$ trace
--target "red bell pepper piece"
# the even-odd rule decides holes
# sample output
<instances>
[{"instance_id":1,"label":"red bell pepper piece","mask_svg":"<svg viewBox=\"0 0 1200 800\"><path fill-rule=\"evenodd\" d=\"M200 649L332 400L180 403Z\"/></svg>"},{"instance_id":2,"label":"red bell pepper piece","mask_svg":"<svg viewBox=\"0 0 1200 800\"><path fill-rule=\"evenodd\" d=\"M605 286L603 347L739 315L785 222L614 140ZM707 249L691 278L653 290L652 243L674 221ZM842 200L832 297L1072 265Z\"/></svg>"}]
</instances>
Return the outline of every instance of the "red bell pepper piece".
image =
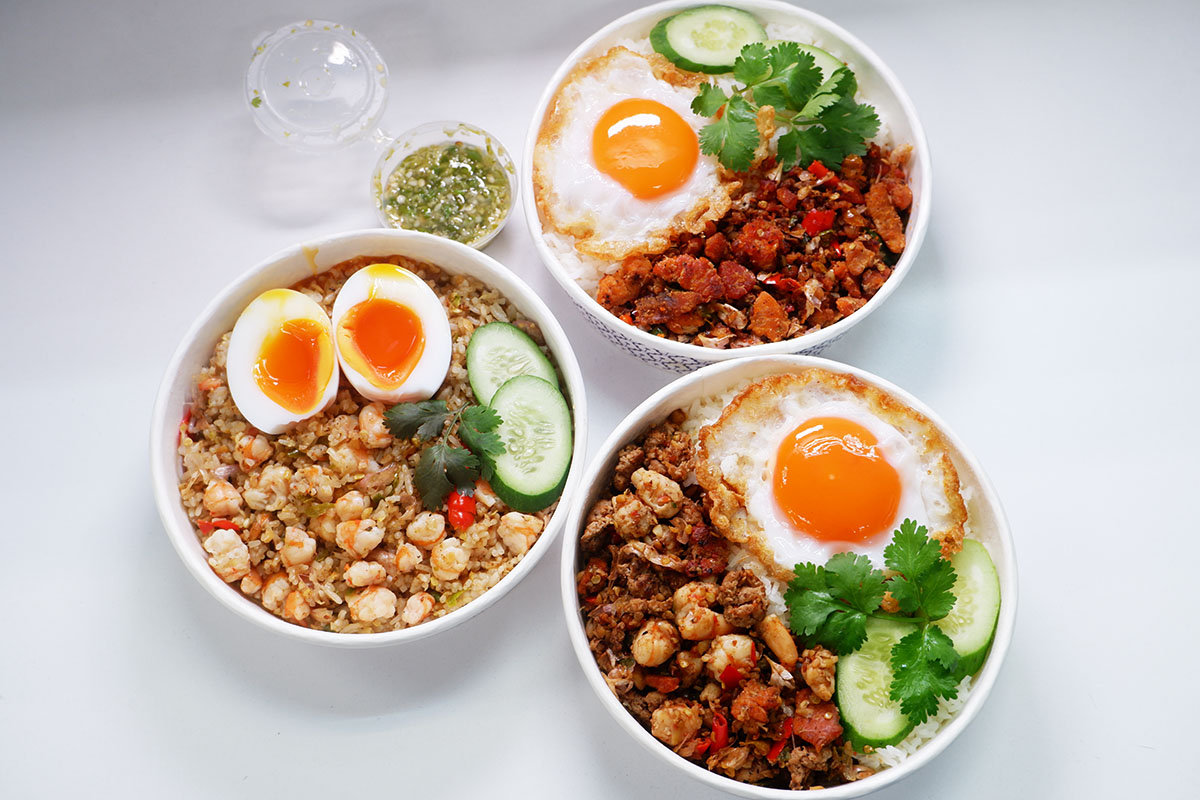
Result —
<instances>
[{"instance_id":1,"label":"red bell pepper piece","mask_svg":"<svg viewBox=\"0 0 1200 800\"><path fill-rule=\"evenodd\" d=\"M820 233L832 228L836 214L835 210L815 210L807 213L802 221L802 225L809 236L815 236Z\"/></svg>"},{"instance_id":2,"label":"red bell pepper piece","mask_svg":"<svg viewBox=\"0 0 1200 800\"><path fill-rule=\"evenodd\" d=\"M715 712L713 716L712 729L713 733L712 738L712 746L714 751L718 751L724 748L728 743L729 739L728 722L725 716L720 712Z\"/></svg>"},{"instance_id":3,"label":"red bell pepper piece","mask_svg":"<svg viewBox=\"0 0 1200 800\"><path fill-rule=\"evenodd\" d=\"M461 532L470 527L475 522L476 502L475 497L465 495L453 489L449 495L447 503L448 507L448 520L455 531Z\"/></svg>"},{"instance_id":4,"label":"red bell pepper piece","mask_svg":"<svg viewBox=\"0 0 1200 800\"><path fill-rule=\"evenodd\" d=\"M767 754L767 758L770 762L774 762L778 757L792 736L794 725L794 717L787 717L784 721L781 736L773 745Z\"/></svg>"},{"instance_id":5,"label":"red bell pepper piece","mask_svg":"<svg viewBox=\"0 0 1200 800\"><path fill-rule=\"evenodd\" d=\"M215 529L223 529L232 530L240 533L240 526L230 520L219 518L209 520L201 520L197 522L198 527L201 533L206 535L211 533Z\"/></svg>"},{"instance_id":6,"label":"red bell pepper piece","mask_svg":"<svg viewBox=\"0 0 1200 800\"><path fill-rule=\"evenodd\" d=\"M814 160L808 167L808 171L819 180L829 174L830 170L818 160Z\"/></svg>"},{"instance_id":7,"label":"red bell pepper piece","mask_svg":"<svg viewBox=\"0 0 1200 800\"><path fill-rule=\"evenodd\" d=\"M726 666L722 671L719 678L722 684L727 687L738 684L742 678L742 672L732 663Z\"/></svg>"}]
</instances>

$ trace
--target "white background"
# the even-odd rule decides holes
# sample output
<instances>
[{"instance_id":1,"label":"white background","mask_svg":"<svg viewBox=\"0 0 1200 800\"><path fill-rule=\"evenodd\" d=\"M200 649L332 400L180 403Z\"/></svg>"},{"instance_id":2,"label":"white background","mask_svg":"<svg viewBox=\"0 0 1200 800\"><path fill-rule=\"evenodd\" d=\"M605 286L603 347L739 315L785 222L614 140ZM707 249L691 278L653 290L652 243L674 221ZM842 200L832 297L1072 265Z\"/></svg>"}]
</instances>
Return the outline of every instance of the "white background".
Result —
<instances>
[{"instance_id":1,"label":"white background","mask_svg":"<svg viewBox=\"0 0 1200 800\"><path fill-rule=\"evenodd\" d=\"M585 684L565 634L558 588L558 545L522 585L486 613L441 636L400 649L352 652L303 646L261 632L213 601L185 571L162 531L151 495L146 452L151 404L167 360L191 321L224 284L273 252L307 238L376 224L365 186L376 155L367 144L315 159L286 153L254 128L240 84L255 36L306 16L339 20L369 36L390 65L392 94L384 124L394 132L431 119L462 118L494 132L519 158L534 105L557 64L585 37L638 2L298 2L0 2L0 422L0 593L9 621L0 643L0 797L716 797L714 792L668 771L623 735ZM946 754L879 797L1194 797L1190 752L1200 707L1196 586L1200 508L1197 253L1200 5L1193 2L823 2L809 4L862 39L894 69L920 112L931 143L937 192L931 228L912 274L887 304L825 353L893 380L935 408L982 461L1006 503L1020 566L1020 611L1011 651L988 705ZM600 341L539 264L520 211L487 251L537 288L573 338L589 386L591 451L627 411L670 378Z\"/></svg>"}]
</instances>

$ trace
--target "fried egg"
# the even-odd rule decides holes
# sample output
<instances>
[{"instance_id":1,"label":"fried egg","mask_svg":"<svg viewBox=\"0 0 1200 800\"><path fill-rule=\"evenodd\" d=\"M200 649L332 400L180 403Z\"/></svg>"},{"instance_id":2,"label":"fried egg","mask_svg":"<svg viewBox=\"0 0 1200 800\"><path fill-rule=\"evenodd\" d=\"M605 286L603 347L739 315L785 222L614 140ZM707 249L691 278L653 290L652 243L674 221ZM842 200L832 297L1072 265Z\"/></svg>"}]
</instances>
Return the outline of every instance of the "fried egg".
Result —
<instances>
[{"instance_id":1,"label":"fried egg","mask_svg":"<svg viewBox=\"0 0 1200 800\"><path fill-rule=\"evenodd\" d=\"M451 336L448 318L440 299L422 279L407 269L388 263L377 263L363 268L349 277L339 291L332 309L332 319L338 358L343 372L354 388L367 399L392 403L428 399L438 391L446 376L451 356Z\"/></svg>"},{"instance_id":2,"label":"fried egg","mask_svg":"<svg viewBox=\"0 0 1200 800\"><path fill-rule=\"evenodd\" d=\"M326 408L336 397L339 381L330 317L319 304L304 294L290 289L272 289L261 294L250 303L236 321L228 345L226 363L228 387L236 407L249 423L264 433L276 434Z\"/></svg>"},{"instance_id":3,"label":"fried egg","mask_svg":"<svg viewBox=\"0 0 1200 800\"><path fill-rule=\"evenodd\" d=\"M850 551L868 556L876 567L884 567L884 550L905 518L924 524L935 538L961 538L966 513L956 472L943 437L926 418L889 395L853 377L812 368L795 374L770 376L751 385L735 398L716 422L701 429L697 478L714 499L713 522L727 537L753 551L781 581L789 579L796 563L824 563L836 553Z\"/></svg>"},{"instance_id":4,"label":"fried egg","mask_svg":"<svg viewBox=\"0 0 1200 800\"><path fill-rule=\"evenodd\" d=\"M679 70L656 54L648 57L619 46L581 64L564 81L551 104L535 145L533 179L539 212L547 229L572 237L581 254L617 261L632 253L656 253L667 248L671 234L684 231L700 232L706 220L719 218L730 207L730 195L740 184L722 178L715 158L700 154L698 132L707 121L690 110L700 77Z\"/></svg>"}]
</instances>

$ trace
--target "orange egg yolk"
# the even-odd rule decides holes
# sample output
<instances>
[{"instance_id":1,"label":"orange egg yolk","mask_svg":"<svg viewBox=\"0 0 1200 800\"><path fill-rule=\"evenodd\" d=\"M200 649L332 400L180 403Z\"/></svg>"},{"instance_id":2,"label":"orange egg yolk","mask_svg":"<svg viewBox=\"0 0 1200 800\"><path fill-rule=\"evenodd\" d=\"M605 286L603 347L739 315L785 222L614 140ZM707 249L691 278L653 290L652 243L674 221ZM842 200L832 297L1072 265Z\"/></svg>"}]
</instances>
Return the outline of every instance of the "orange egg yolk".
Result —
<instances>
[{"instance_id":1,"label":"orange egg yolk","mask_svg":"<svg viewBox=\"0 0 1200 800\"><path fill-rule=\"evenodd\" d=\"M365 376L377 387L388 390L397 388L406 380L422 357L425 345L425 337L419 316L409 307L389 299L372 296L351 308L340 320L337 333L340 353L350 366Z\"/></svg>"},{"instance_id":2,"label":"orange egg yolk","mask_svg":"<svg viewBox=\"0 0 1200 800\"><path fill-rule=\"evenodd\" d=\"M592 149L594 162L599 170L615 180L635 197L648 199L670 192L683 186L693 172L699 156L699 147L696 133L678 113L657 101L634 98L619 101L604 113L594 128Z\"/></svg>"},{"instance_id":3,"label":"orange egg yolk","mask_svg":"<svg viewBox=\"0 0 1200 800\"><path fill-rule=\"evenodd\" d=\"M265 337L253 369L254 379L264 394L278 405L293 413L300 414L311 412L319 402L332 375L334 363L332 342L324 326L311 319L292 319L284 322Z\"/></svg>"},{"instance_id":4,"label":"orange egg yolk","mask_svg":"<svg viewBox=\"0 0 1200 800\"><path fill-rule=\"evenodd\" d=\"M893 524L900 500L901 486L898 472L877 452L877 439L863 426L843 418L821 417L807 420L785 437L778 450L774 478L774 492L776 501L797 529L819 540L855 543L864 542L886 530Z\"/></svg>"}]
</instances>

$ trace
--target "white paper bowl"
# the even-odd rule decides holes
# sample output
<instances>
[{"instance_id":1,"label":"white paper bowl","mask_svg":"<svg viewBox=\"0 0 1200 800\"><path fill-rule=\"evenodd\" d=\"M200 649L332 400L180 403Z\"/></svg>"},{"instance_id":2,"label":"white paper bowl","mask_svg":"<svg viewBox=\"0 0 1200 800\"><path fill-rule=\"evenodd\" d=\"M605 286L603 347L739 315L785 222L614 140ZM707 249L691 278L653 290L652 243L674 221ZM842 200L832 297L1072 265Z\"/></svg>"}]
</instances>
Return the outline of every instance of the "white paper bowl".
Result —
<instances>
[{"instance_id":1,"label":"white paper bowl","mask_svg":"<svg viewBox=\"0 0 1200 800\"><path fill-rule=\"evenodd\" d=\"M895 783L935 759L966 727L982 707L995 682L1010 643L1016 616L1017 576L1013 542L1000 501L977 461L962 443L930 409L908 393L870 373L829 360L806 356L771 356L713 365L671 382L632 411L604 442L582 479L564 534L561 570L561 586L570 639L587 680L604 707L630 736L665 765L719 790L747 797L825 800L863 796ZM971 536L986 544L999 576L1002 598L996 634L988 658L974 680L972 691L963 709L941 732L898 766L886 769L868 778L837 787L799 792L759 787L731 780L682 758L652 736L621 704L608 687L589 648L576 593L576 580L579 569L579 537L588 513L610 481L618 452L672 412L695 401L772 374L787 373L803 367L818 367L855 376L886 391L928 417L945 435L968 502Z\"/></svg>"},{"instance_id":2,"label":"white paper bowl","mask_svg":"<svg viewBox=\"0 0 1200 800\"><path fill-rule=\"evenodd\" d=\"M236 280L209 304L184 337L167 368L153 410L150 447L152 481L158 510L171 542L189 571L216 599L243 618L269 630L297 640L327 645L362 648L396 644L429 636L471 619L501 598L536 566L562 528L581 474L586 451L586 402L582 375L568 339L549 309L525 283L490 257L470 247L429 234L395 230L364 230L344 233L296 245L265 259ZM564 392L572 409L574 424L573 460L560 503L534 547L497 585L475 600L432 622L393 632L346 634L314 630L291 624L270 613L219 578L207 564L207 556L181 505L178 483L182 471L176 450L178 430L184 407L194 391L193 377L208 361L220 336L229 330L251 299L269 288L288 286L357 255L380 256L399 254L436 265L447 273L469 275L498 290L540 328L564 379Z\"/></svg>"},{"instance_id":3,"label":"white paper bowl","mask_svg":"<svg viewBox=\"0 0 1200 800\"><path fill-rule=\"evenodd\" d=\"M890 142L896 145L911 144L913 149L908 165L913 202L906 230L907 245L885 284L863 307L829 327L788 340L729 350L715 349L663 339L624 322L607 311L569 275L545 240L533 189L533 156L538 134L553 97L566 76L582 60L603 52L623 39L647 37L655 22L680 10L700 4L692 0L670 0L632 12L607 25L577 47L552 76L533 115L523 157L521 173L523 209L534 243L544 264L578 308L605 338L646 362L674 372L689 372L711 363L753 356L792 353L817 354L868 316L893 293L910 270L922 245L929 219L932 197L932 175L928 144L916 111L895 75L868 47L838 25L812 12L775 0L731 0L722 4L749 10L765 23L776 22L805 25L812 31L812 41L847 62L857 77L863 98L875 107L891 131Z\"/></svg>"}]
</instances>

